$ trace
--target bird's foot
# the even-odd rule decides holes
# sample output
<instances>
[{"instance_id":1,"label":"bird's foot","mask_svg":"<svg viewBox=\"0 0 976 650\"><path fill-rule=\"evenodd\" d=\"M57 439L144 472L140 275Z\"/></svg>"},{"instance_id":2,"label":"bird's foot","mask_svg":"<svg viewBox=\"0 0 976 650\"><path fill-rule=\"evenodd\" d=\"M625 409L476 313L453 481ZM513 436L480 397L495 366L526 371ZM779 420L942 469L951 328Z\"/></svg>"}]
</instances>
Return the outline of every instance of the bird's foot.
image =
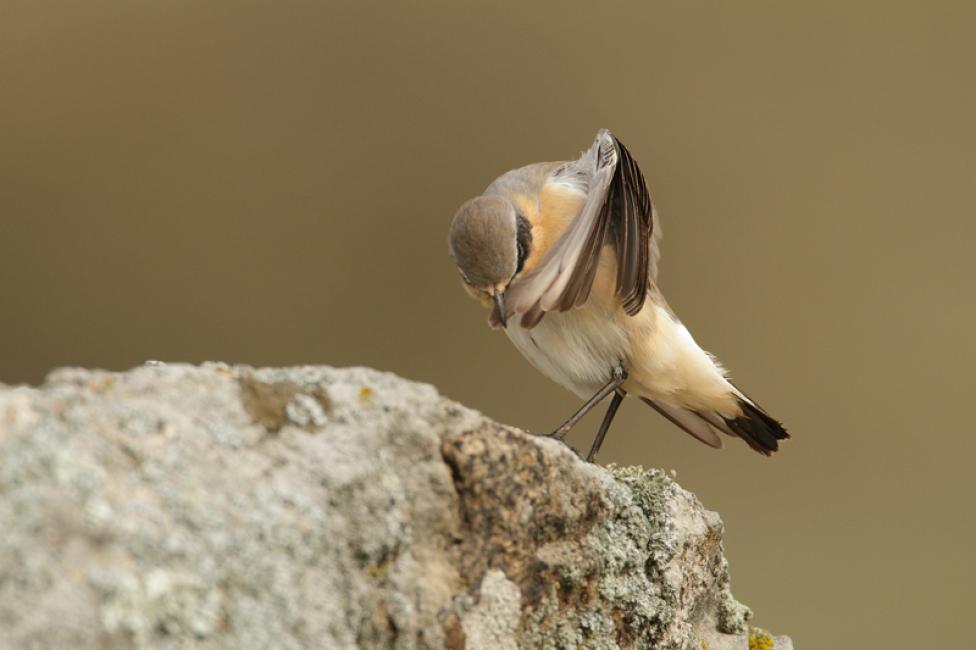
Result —
<instances>
[{"instance_id":1,"label":"bird's foot","mask_svg":"<svg viewBox=\"0 0 976 650\"><path fill-rule=\"evenodd\" d=\"M551 432L547 432L531 433L535 436L549 438L557 440L574 453L580 460L585 460L584 456L581 450L569 444L565 439L568 431L562 431L558 430Z\"/></svg>"},{"instance_id":2,"label":"bird's foot","mask_svg":"<svg viewBox=\"0 0 976 650\"><path fill-rule=\"evenodd\" d=\"M562 426L551 432L540 434L540 435L558 440L564 442L566 436L572 428L570 427Z\"/></svg>"}]
</instances>

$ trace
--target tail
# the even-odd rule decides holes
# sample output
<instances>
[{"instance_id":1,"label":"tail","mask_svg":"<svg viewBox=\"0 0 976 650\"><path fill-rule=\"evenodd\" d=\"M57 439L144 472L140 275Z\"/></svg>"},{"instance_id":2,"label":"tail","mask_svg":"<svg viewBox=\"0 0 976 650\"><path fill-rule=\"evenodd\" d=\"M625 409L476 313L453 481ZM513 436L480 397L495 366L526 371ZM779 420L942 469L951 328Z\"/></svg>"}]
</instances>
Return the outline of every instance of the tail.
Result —
<instances>
[{"instance_id":1,"label":"tail","mask_svg":"<svg viewBox=\"0 0 976 650\"><path fill-rule=\"evenodd\" d=\"M743 439L754 450L769 456L779 449L778 441L791 438L781 423L777 421L751 400L740 392L739 405L743 414L733 419L723 418L725 423L732 433Z\"/></svg>"},{"instance_id":2,"label":"tail","mask_svg":"<svg viewBox=\"0 0 976 650\"><path fill-rule=\"evenodd\" d=\"M742 415L734 418L727 418L714 411L701 412L667 404L643 397L641 399L673 423L697 439L714 448L720 448L722 444L716 430L731 436L742 438L753 450L768 456L779 450L778 441L791 438L782 425L741 392L735 389Z\"/></svg>"}]
</instances>

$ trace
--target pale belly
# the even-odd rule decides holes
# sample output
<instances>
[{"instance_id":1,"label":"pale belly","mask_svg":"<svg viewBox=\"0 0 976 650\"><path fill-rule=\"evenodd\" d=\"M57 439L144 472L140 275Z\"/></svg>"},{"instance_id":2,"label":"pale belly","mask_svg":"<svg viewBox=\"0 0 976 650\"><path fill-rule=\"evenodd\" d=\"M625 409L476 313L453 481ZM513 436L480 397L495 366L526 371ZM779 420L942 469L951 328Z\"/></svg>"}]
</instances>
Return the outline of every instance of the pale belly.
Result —
<instances>
[{"instance_id":1,"label":"pale belly","mask_svg":"<svg viewBox=\"0 0 976 650\"><path fill-rule=\"evenodd\" d=\"M528 330L517 325L517 318L511 320L505 330L509 338L530 363L544 375L583 398L589 398L610 380L613 367L623 364L626 368L631 356L631 346L626 330L618 325L615 318L592 304L577 309L547 314L535 328Z\"/></svg>"},{"instance_id":2,"label":"pale belly","mask_svg":"<svg viewBox=\"0 0 976 650\"><path fill-rule=\"evenodd\" d=\"M535 328L526 331L517 325L517 318L511 319L506 331L510 339L531 364L547 377L583 398L589 398L609 381L614 367L623 366L629 375L623 387L632 394L695 410L713 410L723 413L736 414L734 391L717 362L699 347L683 325L659 307L649 305L632 319L621 312L610 313L589 302L581 308L565 312L548 313Z\"/></svg>"}]
</instances>

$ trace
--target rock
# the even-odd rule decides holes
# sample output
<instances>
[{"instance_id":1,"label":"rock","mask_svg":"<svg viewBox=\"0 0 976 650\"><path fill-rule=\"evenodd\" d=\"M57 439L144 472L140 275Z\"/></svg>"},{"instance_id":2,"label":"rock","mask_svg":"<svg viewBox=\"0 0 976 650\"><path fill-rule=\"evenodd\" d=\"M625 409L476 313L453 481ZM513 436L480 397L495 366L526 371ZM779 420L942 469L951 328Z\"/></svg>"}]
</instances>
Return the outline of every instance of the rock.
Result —
<instances>
[{"instance_id":1,"label":"rock","mask_svg":"<svg viewBox=\"0 0 976 650\"><path fill-rule=\"evenodd\" d=\"M200 367L152 363L125 373L68 369L55 371L41 387L0 387L0 648L442 648L474 650L533 648L781 649L792 645L749 626L750 611L732 598L721 541L722 521L660 470L589 466L559 442L527 435L441 397L432 387L368 369L315 367L260 369L211 364Z\"/></svg>"}]
</instances>

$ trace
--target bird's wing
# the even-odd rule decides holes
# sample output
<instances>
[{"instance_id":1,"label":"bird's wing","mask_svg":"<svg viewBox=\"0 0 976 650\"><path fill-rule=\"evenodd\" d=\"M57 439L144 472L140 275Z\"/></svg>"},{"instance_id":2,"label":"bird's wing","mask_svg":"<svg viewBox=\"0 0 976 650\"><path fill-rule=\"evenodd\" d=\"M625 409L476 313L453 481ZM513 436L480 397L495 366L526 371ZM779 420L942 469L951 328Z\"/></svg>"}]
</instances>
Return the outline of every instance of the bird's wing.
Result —
<instances>
[{"instance_id":1,"label":"bird's wing","mask_svg":"<svg viewBox=\"0 0 976 650\"><path fill-rule=\"evenodd\" d=\"M548 182L560 182L584 189L587 197L580 212L540 262L532 270L514 279L505 294L507 315L521 314L521 327L532 328L550 311L565 311L585 303L591 290L604 246L611 245L616 255L617 267L616 292L628 314L635 315L643 306L656 265L657 243L652 241L654 215L650 196L640 169L623 144L607 130L601 130L590 149L577 160L554 171Z\"/></svg>"},{"instance_id":2,"label":"bird's wing","mask_svg":"<svg viewBox=\"0 0 976 650\"><path fill-rule=\"evenodd\" d=\"M648 398L643 397L639 398L653 408L670 421L700 441L713 448L722 448L722 442L715 430L716 426L712 421L710 417L678 406L674 406ZM728 427L719 430L725 431Z\"/></svg>"}]
</instances>

